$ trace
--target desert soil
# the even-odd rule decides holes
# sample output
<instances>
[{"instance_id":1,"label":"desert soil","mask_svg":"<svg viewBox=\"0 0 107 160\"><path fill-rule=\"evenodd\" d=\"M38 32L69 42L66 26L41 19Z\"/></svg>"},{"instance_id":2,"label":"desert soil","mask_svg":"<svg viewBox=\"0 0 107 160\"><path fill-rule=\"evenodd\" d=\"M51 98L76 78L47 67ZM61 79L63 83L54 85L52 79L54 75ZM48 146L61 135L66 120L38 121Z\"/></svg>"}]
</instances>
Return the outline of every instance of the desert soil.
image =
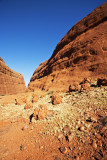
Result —
<instances>
[{"instance_id":1,"label":"desert soil","mask_svg":"<svg viewBox=\"0 0 107 160\"><path fill-rule=\"evenodd\" d=\"M15 99L20 95L0 96L0 156L0 160L106 160L107 158L107 98L107 87L91 87L90 91L80 92L74 92L68 93L61 92L57 93L62 97L62 103L55 105L52 104L52 91L46 93L42 92L38 93L43 95L38 101L33 104L33 108L29 109L24 109L25 105L26 104L18 105L15 104ZM35 108L39 106L40 104L45 105L48 109L48 115L44 119L36 120L32 118L33 113ZM31 92L22 95L23 96L32 97L33 93Z\"/></svg>"}]
</instances>

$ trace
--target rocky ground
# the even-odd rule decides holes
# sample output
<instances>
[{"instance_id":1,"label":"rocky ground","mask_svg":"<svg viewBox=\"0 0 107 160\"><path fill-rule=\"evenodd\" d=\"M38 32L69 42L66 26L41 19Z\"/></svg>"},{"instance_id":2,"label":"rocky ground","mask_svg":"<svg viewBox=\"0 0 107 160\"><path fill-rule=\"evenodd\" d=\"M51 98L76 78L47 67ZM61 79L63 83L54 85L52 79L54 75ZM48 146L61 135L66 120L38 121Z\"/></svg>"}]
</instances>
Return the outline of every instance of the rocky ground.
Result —
<instances>
[{"instance_id":1,"label":"rocky ground","mask_svg":"<svg viewBox=\"0 0 107 160\"><path fill-rule=\"evenodd\" d=\"M0 156L0 160L48 160L106 160L107 158L107 110L107 86L99 87L95 86L91 86L90 90L81 92L77 91L73 92L57 92L53 93L53 91L45 92L37 92L35 101L33 100L34 96L33 92L26 93L21 95L0 96ZM53 104L52 100L53 94L59 96L57 100L61 100L57 103ZM39 109L38 114L37 113L37 108Z\"/></svg>"}]
</instances>

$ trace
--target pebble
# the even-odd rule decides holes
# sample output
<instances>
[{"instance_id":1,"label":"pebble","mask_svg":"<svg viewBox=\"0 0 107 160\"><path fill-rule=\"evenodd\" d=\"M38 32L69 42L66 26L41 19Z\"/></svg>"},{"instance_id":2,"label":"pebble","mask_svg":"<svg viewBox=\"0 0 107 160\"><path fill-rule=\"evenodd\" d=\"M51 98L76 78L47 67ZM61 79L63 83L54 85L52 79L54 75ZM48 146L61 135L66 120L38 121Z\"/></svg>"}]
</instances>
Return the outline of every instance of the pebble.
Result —
<instances>
[{"instance_id":1,"label":"pebble","mask_svg":"<svg viewBox=\"0 0 107 160\"><path fill-rule=\"evenodd\" d=\"M30 129L33 130L33 126L32 125Z\"/></svg>"},{"instance_id":2,"label":"pebble","mask_svg":"<svg viewBox=\"0 0 107 160\"><path fill-rule=\"evenodd\" d=\"M98 146L102 147L102 142L100 141L98 141Z\"/></svg>"},{"instance_id":3,"label":"pebble","mask_svg":"<svg viewBox=\"0 0 107 160\"><path fill-rule=\"evenodd\" d=\"M68 137L68 141L71 142L72 142L72 141L74 137L74 135L69 135Z\"/></svg>"},{"instance_id":4,"label":"pebble","mask_svg":"<svg viewBox=\"0 0 107 160\"><path fill-rule=\"evenodd\" d=\"M97 139L101 139L101 135L96 133L96 137Z\"/></svg>"},{"instance_id":5,"label":"pebble","mask_svg":"<svg viewBox=\"0 0 107 160\"><path fill-rule=\"evenodd\" d=\"M22 151L26 148L21 144L20 149Z\"/></svg>"},{"instance_id":6,"label":"pebble","mask_svg":"<svg viewBox=\"0 0 107 160\"><path fill-rule=\"evenodd\" d=\"M40 149L43 149L45 147L41 146L40 145Z\"/></svg>"},{"instance_id":7,"label":"pebble","mask_svg":"<svg viewBox=\"0 0 107 160\"><path fill-rule=\"evenodd\" d=\"M92 144L93 148L96 149L97 149L97 144L95 140L94 140Z\"/></svg>"},{"instance_id":8,"label":"pebble","mask_svg":"<svg viewBox=\"0 0 107 160\"><path fill-rule=\"evenodd\" d=\"M81 131L84 131L85 130L84 126L80 126L78 129Z\"/></svg>"},{"instance_id":9,"label":"pebble","mask_svg":"<svg viewBox=\"0 0 107 160\"><path fill-rule=\"evenodd\" d=\"M32 123L36 123L34 116L32 119Z\"/></svg>"},{"instance_id":10,"label":"pebble","mask_svg":"<svg viewBox=\"0 0 107 160\"><path fill-rule=\"evenodd\" d=\"M27 130L29 126L27 125L21 128L23 129L20 130L24 131L26 128Z\"/></svg>"},{"instance_id":11,"label":"pebble","mask_svg":"<svg viewBox=\"0 0 107 160\"><path fill-rule=\"evenodd\" d=\"M58 139L60 141L62 141L64 139L64 135L63 134L59 134Z\"/></svg>"},{"instance_id":12,"label":"pebble","mask_svg":"<svg viewBox=\"0 0 107 160\"><path fill-rule=\"evenodd\" d=\"M63 147L60 147L59 149L61 153L66 154L67 153L67 149L64 145Z\"/></svg>"}]
</instances>

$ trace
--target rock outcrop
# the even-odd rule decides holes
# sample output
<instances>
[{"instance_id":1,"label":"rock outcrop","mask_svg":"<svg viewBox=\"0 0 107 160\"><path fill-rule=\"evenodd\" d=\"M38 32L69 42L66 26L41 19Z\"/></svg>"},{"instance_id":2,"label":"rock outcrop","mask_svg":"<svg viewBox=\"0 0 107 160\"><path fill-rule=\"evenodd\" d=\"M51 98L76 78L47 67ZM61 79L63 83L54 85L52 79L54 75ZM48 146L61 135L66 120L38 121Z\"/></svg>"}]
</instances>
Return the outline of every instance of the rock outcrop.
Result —
<instances>
[{"instance_id":1,"label":"rock outcrop","mask_svg":"<svg viewBox=\"0 0 107 160\"><path fill-rule=\"evenodd\" d=\"M0 58L0 95L11 94L15 94L23 92L25 92L26 88L23 76L20 74L14 71L7 66L2 58Z\"/></svg>"},{"instance_id":2,"label":"rock outcrop","mask_svg":"<svg viewBox=\"0 0 107 160\"><path fill-rule=\"evenodd\" d=\"M38 88L43 90L64 89L69 86L72 81L76 81L80 82L84 77L88 78L92 78L107 77L107 23L107 2L102 5L98 7L88 15L80 21L73 26L58 44L55 49L50 59L42 63L35 71L32 77L31 78L29 85L29 89L34 90Z\"/></svg>"}]
</instances>

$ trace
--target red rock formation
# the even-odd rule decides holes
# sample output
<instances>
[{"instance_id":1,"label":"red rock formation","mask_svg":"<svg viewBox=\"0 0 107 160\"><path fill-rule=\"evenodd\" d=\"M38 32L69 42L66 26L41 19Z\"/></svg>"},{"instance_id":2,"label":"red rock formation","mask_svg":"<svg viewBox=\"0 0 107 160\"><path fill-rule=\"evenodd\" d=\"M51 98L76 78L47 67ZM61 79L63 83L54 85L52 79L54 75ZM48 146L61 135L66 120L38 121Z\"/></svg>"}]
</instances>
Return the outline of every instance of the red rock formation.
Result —
<instances>
[{"instance_id":1,"label":"red rock formation","mask_svg":"<svg viewBox=\"0 0 107 160\"><path fill-rule=\"evenodd\" d=\"M84 77L89 78L87 77L94 78L103 77L107 77L107 45L107 2L97 8L92 12L80 21L73 26L64 37L58 44L52 55L50 59L41 64L35 71L30 81L29 85L29 89L35 90L33 89L38 88L46 90L60 89L64 89L69 86L69 84L73 81L78 81L80 82Z\"/></svg>"},{"instance_id":2,"label":"red rock formation","mask_svg":"<svg viewBox=\"0 0 107 160\"><path fill-rule=\"evenodd\" d=\"M21 92L25 92L26 88L23 76L20 74L14 71L8 67L5 63L1 57L0 60L0 95L11 94L16 94Z\"/></svg>"}]
</instances>

